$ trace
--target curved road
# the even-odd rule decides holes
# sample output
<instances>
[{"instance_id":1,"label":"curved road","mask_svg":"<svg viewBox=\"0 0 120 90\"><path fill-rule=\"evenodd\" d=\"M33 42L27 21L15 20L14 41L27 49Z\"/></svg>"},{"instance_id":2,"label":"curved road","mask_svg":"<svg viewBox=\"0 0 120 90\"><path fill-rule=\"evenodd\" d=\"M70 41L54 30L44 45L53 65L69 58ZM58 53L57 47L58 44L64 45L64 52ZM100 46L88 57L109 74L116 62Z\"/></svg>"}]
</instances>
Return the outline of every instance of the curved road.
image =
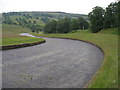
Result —
<instances>
[{"instance_id":1,"label":"curved road","mask_svg":"<svg viewBox=\"0 0 120 90\"><path fill-rule=\"evenodd\" d=\"M91 44L79 41L63 39L48 38L44 38L46 39L46 43L34 46L22 48L11 50L7 50L2 52L2 61L3 65L2 70L2 82L3 88L80 88L84 86L92 77L98 69L100 66L103 60L103 53L95 46L91 45Z\"/></svg>"}]
</instances>

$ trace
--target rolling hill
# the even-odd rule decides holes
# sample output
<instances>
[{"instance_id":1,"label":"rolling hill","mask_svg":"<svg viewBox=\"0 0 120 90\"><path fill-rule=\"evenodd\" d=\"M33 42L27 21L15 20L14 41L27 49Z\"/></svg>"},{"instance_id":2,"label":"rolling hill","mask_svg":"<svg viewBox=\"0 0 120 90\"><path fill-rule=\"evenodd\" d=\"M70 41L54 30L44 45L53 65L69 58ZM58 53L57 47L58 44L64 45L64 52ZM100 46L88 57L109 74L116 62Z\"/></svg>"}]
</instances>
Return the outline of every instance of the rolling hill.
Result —
<instances>
[{"instance_id":1,"label":"rolling hill","mask_svg":"<svg viewBox=\"0 0 120 90\"><path fill-rule=\"evenodd\" d=\"M32 37L21 36L20 33L30 33L31 31L31 30L25 27L23 27L15 25L3 24L2 29L2 42L0 42L0 46L13 45L15 45L25 43L30 43L43 41L45 39L40 38L36 38Z\"/></svg>"},{"instance_id":2,"label":"rolling hill","mask_svg":"<svg viewBox=\"0 0 120 90\"><path fill-rule=\"evenodd\" d=\"M37 12L33 11L29 12L27 11L23 11L25 12L13 12L3 13L3 22L6 22L7 19L7 23L10 19L14 24L18 24L18 20L21 19L26 19L27 22L34 22L39 25L44 26L45 24L46 23L50 20L55 19L59 19L67 17L74 18L81 17L85 19L87 22L88 20L88 16L83 14L76 14L61 12L45 12L35 11Z\"/></svg>"}]
</instances>

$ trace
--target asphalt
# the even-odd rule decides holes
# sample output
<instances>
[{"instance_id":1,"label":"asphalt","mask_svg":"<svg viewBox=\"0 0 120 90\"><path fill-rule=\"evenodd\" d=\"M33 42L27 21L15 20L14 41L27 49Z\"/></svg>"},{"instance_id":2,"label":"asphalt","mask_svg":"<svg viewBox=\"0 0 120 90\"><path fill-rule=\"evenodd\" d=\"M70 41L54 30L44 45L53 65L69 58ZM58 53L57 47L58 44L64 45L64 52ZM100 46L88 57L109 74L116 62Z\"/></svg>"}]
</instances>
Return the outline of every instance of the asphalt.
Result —
<instances>
[{"instance_id":1,"label":"asphalt","mask_svg":"<svg viewBox=\"0 0 120 90\"><path fill-rule=\"evenodd\" d=\"M81 88L85 86L88 81L92 78L95 73L99 68L103 61L104 56L101 50L95 46L91 44L80 41L64 39L50 38L44 38L46 39L46 43L29 47L22 48L10 50L2 51L2 87L5 88Z\"/></svg>"}]
</instances>

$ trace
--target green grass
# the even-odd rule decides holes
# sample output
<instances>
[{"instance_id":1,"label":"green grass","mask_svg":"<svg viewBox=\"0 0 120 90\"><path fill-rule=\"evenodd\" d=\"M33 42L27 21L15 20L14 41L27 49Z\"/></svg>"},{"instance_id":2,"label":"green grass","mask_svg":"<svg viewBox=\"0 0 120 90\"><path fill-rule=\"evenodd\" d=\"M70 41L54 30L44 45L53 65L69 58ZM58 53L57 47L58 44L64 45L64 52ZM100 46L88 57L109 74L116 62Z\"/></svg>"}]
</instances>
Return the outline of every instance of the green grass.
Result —
<instances>
[{"instance_id":1,"label":"green grass","mask_svg":"<svg viewBox=\"0 0 120 90\"><path fill-rule=\"evenodd\" d=\"M2 45L3 46L10 45L14 45L28 43L39 42L45 40L41 38L36 38L32 37L34 38L30 37L20 37L18 38L5 38L1 40L3 40Z\"/></svg>"},{"instance_id":2,"label":"green grass","mask_svg":"<svg viewBox=\"0 0 120 90\"><path fill-rule=\"evenodd\" d=\"M31 30L27 28L15 25L13 25L3 24L2 27L2 38L8 38L21 37L19 34L21 33L28 32L28 33L32 31Z\"/></svg>"},{"instance_id":3,"label":"green grass","mask_svg":"<svg viewBox=\"0 0 120 90\"><path fill-rule=\"evenodd\" d=\"M30 22L36 21L37 26L38 25L45 26L45 23L40 19L36 19L30 18L26 21L32 21Z\"/></svg>"},{"instance_id":4,"label":"green grass","mask_svg":"<svg viewBox=\"0 0 120 90\"><path fill-rule=\"evenodd\" d=\"M10 19L14 22L18 24L19 23L15 20L18 18L26 18L23 16L17 15L13 15L9 17L11 18Z\"/></svg>"},{"instance_id":5,"label":"green grass","mask_svg":"<svg viewBox=\"0 0 120 90\"><path fill-rule=\"evenodd\" d=\"M118 28L112 28L108 29L105 29L100 31L99 33L106 34L111 34L118 35Z\"/></svg>"},{"instance_id":6,"label":"green grass","mask_svg":"<svg viewBox=\"0 0 120 90\"><path fill-rule=\"evenodd\" d=\"M24 27L13 25L3 24L2 29L2 42L0 42L0 46L13 45L25 43L29 43L42 41L45 39L31 37L23 36L22 36L18 34L26 32L30 33L32 31L29 29Z\"/></svg>"},{"instance_id":7,"label":"green grass","mask_svg":"<svg viewBox=\"0 0 120 90\"><path fill-rule=\"evenodd\" d=\"M25 20L29 21L32 21L30 22L36 21L36 24L39 25L44 26L46 24L40 19L30 18ZM25 19L25 17L20 15L14 15L9 17L11 18L10 19L14 22L18 24L19 23L15 20L18 18L24 18Z\"/></svg>"},{"instance_id":8,"label":"green grass","mask_svg":"<svg viewBox=\"0 0 120 90\"><path fill-rule=\"evenodd\" d=\"M91 81L87 86L89 88L117 88L118 86L118 35L115 34L116 32L117 34L117 28L112 29L102 30L101 32L97 33L91 33L88 31L78 31L74 33L62 34L40 34L32 33L32 34L37 36L52 37L67 38L71 38L75 39L84 40L88 42L90 42L100 47L103 51L105 56L104 55L104 59L103 63L100 68L96 73L94 77L93 77ZM114 33L113 32L112 30L114 30Z\"/></svg>"}]
</instances>

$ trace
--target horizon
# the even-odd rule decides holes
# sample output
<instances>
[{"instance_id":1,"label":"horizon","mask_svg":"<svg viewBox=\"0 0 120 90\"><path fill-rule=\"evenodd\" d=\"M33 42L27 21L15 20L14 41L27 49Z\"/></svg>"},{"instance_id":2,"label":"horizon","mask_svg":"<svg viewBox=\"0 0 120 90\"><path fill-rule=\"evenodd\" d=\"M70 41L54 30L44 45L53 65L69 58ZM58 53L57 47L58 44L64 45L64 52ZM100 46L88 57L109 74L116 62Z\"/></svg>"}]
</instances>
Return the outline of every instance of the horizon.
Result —
<instances>
[{"instance_id":1,"label":"horizon","mask_svg":"<svg viewBox=\"0 0 120 90\"><path fill-rule=\"evenodd\" d=\"M88 14L78 13L71 13L60 11L12 11L8 12L3 12L1 13L5 13L18 12L26 12L30 13L28 12L39 13L39 12L42 13L59 13L72 14L78 14L82 15L86 15Z\"/></svg>"},{"instance_id":2,"label":"horizon","mask_svg":"<svg viewBox=\"0 0 120 90\"><path fill-rule=\"evenodd\" d=\"M85 14L89 15L87 14L92 11L92 8L96 7L94 6L99 6L103 8L106 8L109 4L113 2L117 2L117 0L108 0L104 2L104 0L88 0L90 1L86 0L82 1L83 0L70 0L72 1L66 0L57 1L55 0L43 0L45 1L37 0L30 0L32 1L26 0L19 0L21 1L17 0L19 1L13 0L0 0L0 13L13 12L29 11L45 11L49 12L51 11L55 12L57 11L69 13L78 14Z\"/></svg>"}]
</instances>

